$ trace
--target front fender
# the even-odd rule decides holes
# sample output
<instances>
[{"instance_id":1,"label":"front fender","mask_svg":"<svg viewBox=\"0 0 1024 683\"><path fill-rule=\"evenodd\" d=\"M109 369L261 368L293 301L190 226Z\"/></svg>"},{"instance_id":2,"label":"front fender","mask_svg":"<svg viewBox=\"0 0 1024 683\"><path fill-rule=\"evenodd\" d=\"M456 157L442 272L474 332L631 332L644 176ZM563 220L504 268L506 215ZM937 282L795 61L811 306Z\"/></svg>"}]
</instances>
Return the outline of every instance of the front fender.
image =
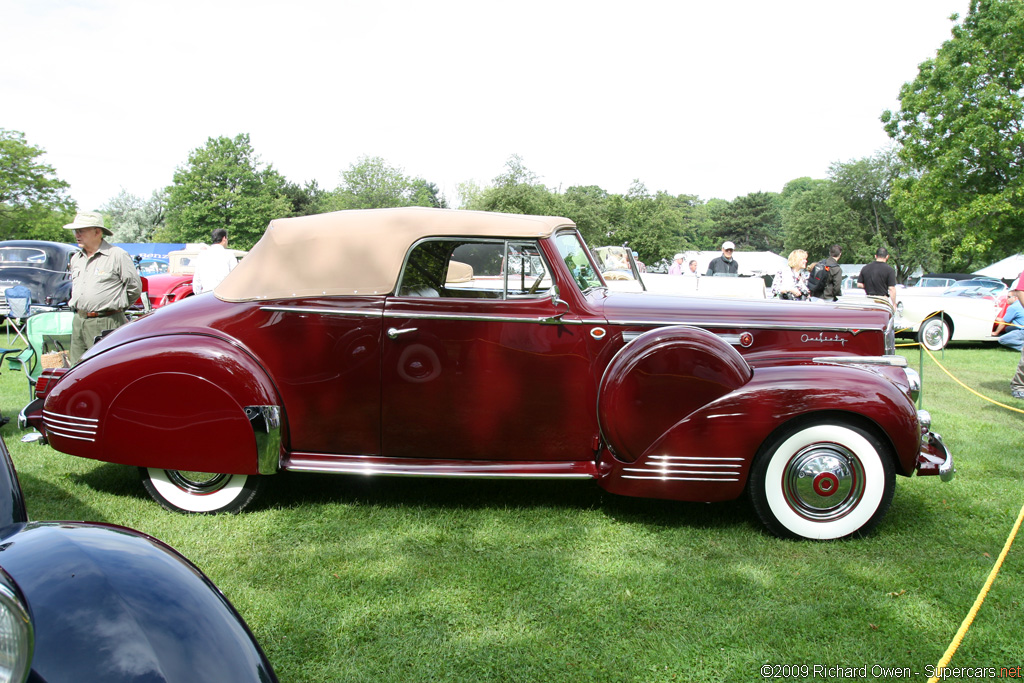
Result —
<instances>
[{"instance_id":1,"label":"front fender","mask_svg":"<svg viewBox=\"0 0 1024 683\"><path fill-rule=\"evenodd\" d=\"M920 431L914 405L903 391L888 380L866 369L848 366L798 365L756 369L751 380L741 387L685 415L648 444L641 456L631 463L614 459L604 462L602 485L609 491L625 495L686 500L716 501L734 499L744 492L750 466L762 445L776 430L783 429L800 419L852 421L871 429L894 448L896 472L912 474L920 448Z\"/></svg>"},{"instance_id":2,"label":"front fender","mask_svg":"<svg viewBox=\"0 0 1024 683\"><path fill-rule=\"evenodd\" d=\"M608 365L601 382L598 401L598 417L604 442L620 461L634 461L671 426L687 415L742 387L753 375L751 368L737 351L718 336L696 327L674 326L652 330L641 335L622 348Z\"/></svg>"},{"instance_id":3,"label":"front fender","mask_svg":"<svg viewBox=\"0 0 1024 683\"><path fill-rule=\"evenodd\" d=\"M276 409L281 404L275 385L254 358L234 344L208 335L176 335L137 340L102 351L73 368L53 387L44 404L44 419L48 440L56 450L78 456L128 465L169 469L246 474L259 473L260 448L246 408L256 407ZM153 359L159 359L159 369L154 369Z\"/></svg>"}]
</instances>

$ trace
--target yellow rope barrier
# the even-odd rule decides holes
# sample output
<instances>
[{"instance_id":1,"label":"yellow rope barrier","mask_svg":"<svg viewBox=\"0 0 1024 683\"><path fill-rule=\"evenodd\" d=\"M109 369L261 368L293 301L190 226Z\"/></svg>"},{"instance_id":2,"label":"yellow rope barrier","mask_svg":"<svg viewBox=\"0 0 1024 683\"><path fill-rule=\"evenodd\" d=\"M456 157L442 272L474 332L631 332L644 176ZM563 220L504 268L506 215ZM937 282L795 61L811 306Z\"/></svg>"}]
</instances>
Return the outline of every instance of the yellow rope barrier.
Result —
<instances>
[{"instance_id":1,"label":"yellow rope barrier","mask_svg":"<svg viewBox=\"0 0 1024 683\"><path fill-rule=\"evenodd\" d=\"M985 583L971 608L961 624L951 643L937 665L934 676L928 679L928 683L936 683L944 678L943 673L961 643L991 588L1020 529L1024 516L1024 504L1021 509L1006 541ZM955 382L971 393L991 403L1015 412L1024 413L1022 410L998 402L988 398L967 386L948 371L926 347L925 352L940 369Z\"/></svg>"},{"instance_id":2,"label":"yellow rope barrier","mask_svg":"<svg viewBox=\"0 0 1024 683\"><path fill-rule=\"evenodd\" d=\"M949 647L937 664L935 675L929 679L927 683L934 683L942 679L942 675L966 634L990 589L1004 561L1024 519L1024 505L1021 510L1006 542L982 589L968 614L962 623Z\"/></svg>"},{"instance_id":3,"label":"yellow rope barrier","mask_svg":"<svg viewBox=\"0 0 1024 683\"><path fill-rule=\"evenodd\" d=\"M958 379L947 370L935 357L927 348L922 347L931 359L945 374L962 387L969 392L980 398L993 404L1011 411L1024 414L1024 410L1019 409L999 402L989 398L972 389Z\"/></svg>"}]
</instances>

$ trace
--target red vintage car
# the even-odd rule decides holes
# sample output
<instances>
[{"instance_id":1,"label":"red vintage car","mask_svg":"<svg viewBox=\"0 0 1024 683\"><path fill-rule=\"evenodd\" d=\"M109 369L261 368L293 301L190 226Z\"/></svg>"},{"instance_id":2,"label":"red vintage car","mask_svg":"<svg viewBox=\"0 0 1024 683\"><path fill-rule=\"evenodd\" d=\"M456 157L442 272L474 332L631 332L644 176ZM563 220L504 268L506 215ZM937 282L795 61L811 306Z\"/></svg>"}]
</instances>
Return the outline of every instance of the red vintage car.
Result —
<instances>
[{"instance_id":1,"label":"red vintage car","mask_svg":"<svg viewBox=\"0 0 1024 683\"><path fill-rule=\"evenodd\" d=\"M566 218L412 208L356 211L275 220L246 259L208 296L190 298L122 327L98 342L77 367L46 374L39 394L46 403L28 415L57 451L140 468L145 489L167 509L186 512L241 511L279 471L436 477L589 479L615 494L692 501L725 501L749 494L764 524L776 535L826 539L866 533L884 516L894 494L894 475L953 475L952 457L914 402L919 378L894 351L893 310L870 300L851 304L673 297L610 291L573 223Z\"/></svg>"}]
</instances>

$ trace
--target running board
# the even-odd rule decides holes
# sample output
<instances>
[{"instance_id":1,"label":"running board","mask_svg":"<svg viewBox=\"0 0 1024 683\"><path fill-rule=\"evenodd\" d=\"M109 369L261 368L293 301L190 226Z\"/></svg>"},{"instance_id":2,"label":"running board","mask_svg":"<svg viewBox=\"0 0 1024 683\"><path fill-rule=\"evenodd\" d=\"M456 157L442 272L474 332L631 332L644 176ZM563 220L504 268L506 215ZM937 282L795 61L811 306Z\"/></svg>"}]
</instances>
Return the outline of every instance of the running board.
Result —
<instances>
[{"instance_id":1,"label":"running board","mask_svg":"<svg viewBox=\"0 0 1024 683\"><path fill-rule=\"evenodd\" d=\"M514 478L519 479L591 479L597 477L597 467L593 461L548 462L544 461L427 460L373 456L331 455L300 453L293 453L283 457L281 469L289 471L346 474L426 477Z\"/></svg>"}]
</instances>

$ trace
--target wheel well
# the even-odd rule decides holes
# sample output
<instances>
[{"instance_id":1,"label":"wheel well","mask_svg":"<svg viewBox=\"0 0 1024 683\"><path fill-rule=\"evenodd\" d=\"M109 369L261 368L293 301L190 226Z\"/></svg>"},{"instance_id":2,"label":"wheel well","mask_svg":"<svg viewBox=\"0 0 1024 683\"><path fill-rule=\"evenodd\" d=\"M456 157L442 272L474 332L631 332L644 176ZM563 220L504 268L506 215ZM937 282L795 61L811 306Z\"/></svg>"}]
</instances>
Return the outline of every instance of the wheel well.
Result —
<instances>
[{"instance_id":1,"label":"wheel well","mask_svg":"<svg viewBox=\"0 0 1024 683\"><path fill-rule=\"evenodd\" d=\"M889 459L897 473L905 474L899 460L896 456L895 446L884 430L876 423L865 416L855 413L833 410L823 410L797 416L780 425L767 436L759 448L752 463L764 457L769 445L777 442L782 433L794 433L811 424L831 421L844 423L851 426L860 428L875 438L884 450L883 456Z\"/></svg>"}]
</instances>

